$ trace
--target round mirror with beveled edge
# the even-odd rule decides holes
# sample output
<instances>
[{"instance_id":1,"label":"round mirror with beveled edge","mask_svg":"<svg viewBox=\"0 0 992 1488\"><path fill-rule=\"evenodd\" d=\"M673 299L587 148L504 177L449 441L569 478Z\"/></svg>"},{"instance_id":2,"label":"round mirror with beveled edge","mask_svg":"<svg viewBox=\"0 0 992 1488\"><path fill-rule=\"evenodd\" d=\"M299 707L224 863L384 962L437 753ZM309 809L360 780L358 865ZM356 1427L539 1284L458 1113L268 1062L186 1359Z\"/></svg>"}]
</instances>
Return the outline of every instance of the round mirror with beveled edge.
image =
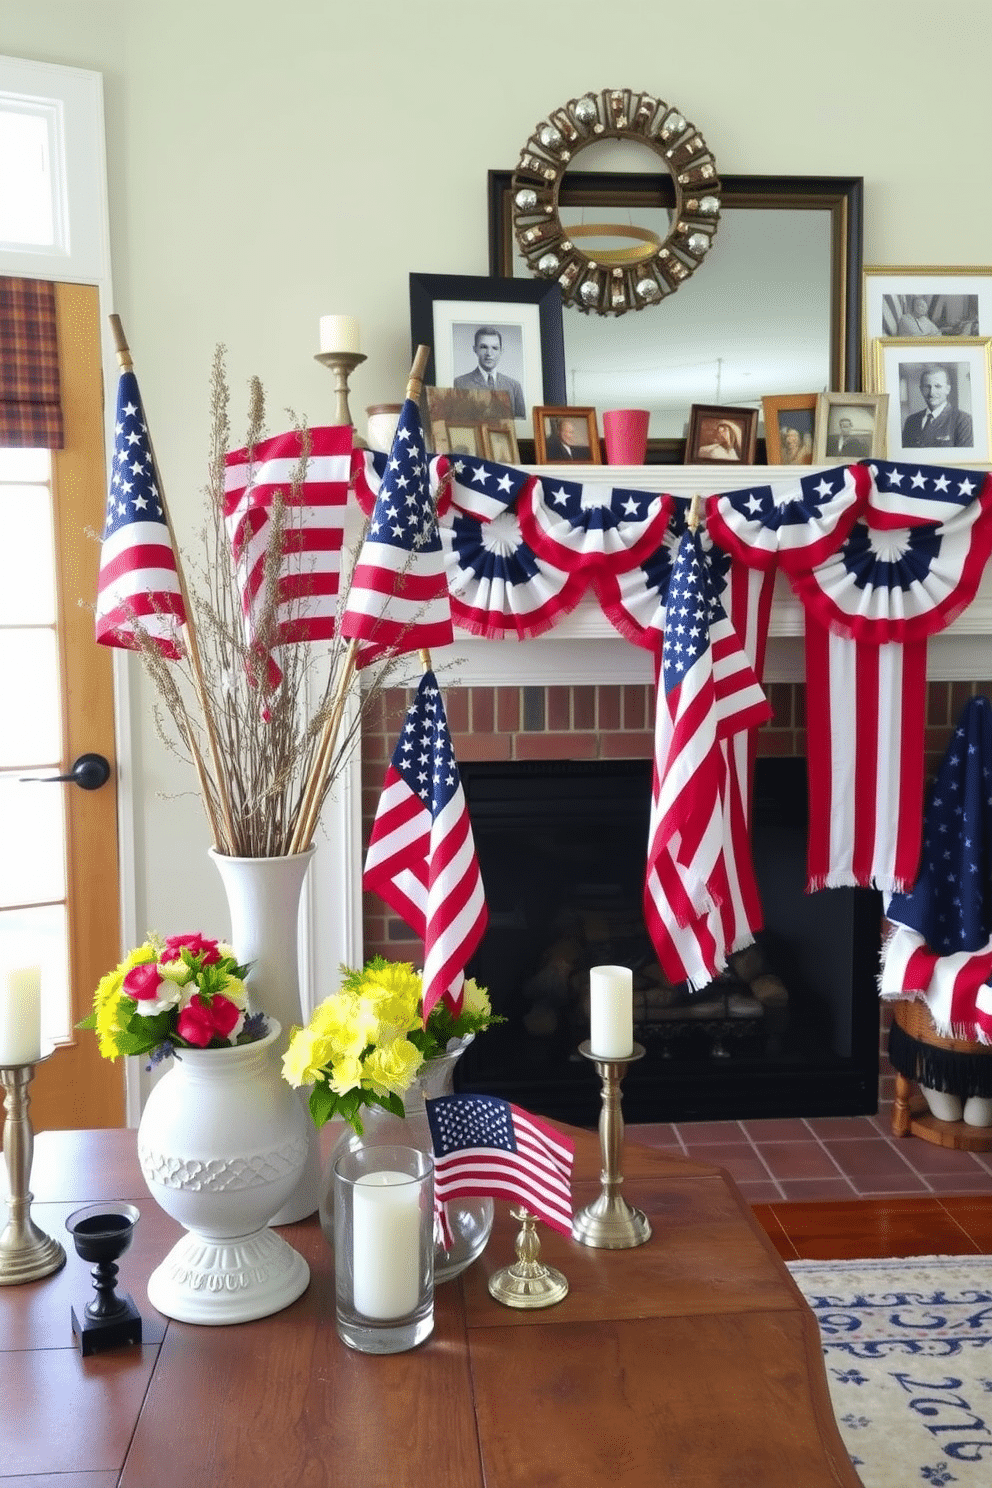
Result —
<instances>
[{"instance_id":1,"label":"round mirror with beveled edge","mask_svg":"<svg viewBox=\"0 0 992 1488\"><path fill-rule=\"evenodd\" d=\"M523 150L512 180L513 232L529 269L535 276L558 280L563 301L589 314L616 315L657 303L675 291L704 261L717 230L722 192L715 162L700 133L679 110L650 93L609 88L571 100L538 123ZM559 198L563 179L573 159L610 140L635 144L661 161L673 184L674 204L663 231L625 220L576 221L562 214Z\"/></svg>"}]
</instances>

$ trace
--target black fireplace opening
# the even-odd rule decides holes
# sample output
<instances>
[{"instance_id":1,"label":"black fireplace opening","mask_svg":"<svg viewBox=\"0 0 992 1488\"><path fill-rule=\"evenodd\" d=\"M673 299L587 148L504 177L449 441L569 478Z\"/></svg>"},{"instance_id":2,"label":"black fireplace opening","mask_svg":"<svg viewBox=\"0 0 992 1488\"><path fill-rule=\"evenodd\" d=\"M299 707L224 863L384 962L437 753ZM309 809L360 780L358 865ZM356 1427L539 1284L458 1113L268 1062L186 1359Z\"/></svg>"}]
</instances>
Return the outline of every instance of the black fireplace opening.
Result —
<instances>
[{"instance_id":1,"label":"black fireplace opening","mask_svg":"<svg viewBox=\"0 0 992 1488\"><path fill-rule=\"evenodd\" d=\"M752 847L765 920L754 944L734 954L727 971L701 992L667 982L647 933L642 912L652 772L651 760L467 763L460 766L488 903L489 927L467 971L489 989L494 1010L507 1020L478 1037L459 1063L458 1089L498 1094L540 1114L586 1126L597 1124L601 1087L594 1066L577 1051L589 1033L588 984L592 965L629 965L634 977L634 1035L647 1054L628 1068L623 1088L624 1119L631 1122L866 1114L877 1110L879 1034L877 980L882 904L875 891L843 888L805 894L807 807L805 759L775 757L756 760L752 816Z\"/></svg>"}]
</instances>

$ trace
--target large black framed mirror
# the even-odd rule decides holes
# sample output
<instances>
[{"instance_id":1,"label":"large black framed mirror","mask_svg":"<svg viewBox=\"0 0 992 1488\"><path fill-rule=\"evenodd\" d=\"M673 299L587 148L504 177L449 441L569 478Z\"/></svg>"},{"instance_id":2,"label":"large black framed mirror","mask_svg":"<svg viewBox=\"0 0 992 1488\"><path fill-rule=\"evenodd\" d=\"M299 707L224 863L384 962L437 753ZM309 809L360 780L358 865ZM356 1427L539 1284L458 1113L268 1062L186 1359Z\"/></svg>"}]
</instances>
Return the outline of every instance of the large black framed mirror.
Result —
<instances>
[{"instance_id":1,"label":"large black framed mirror","mask_svg":"<svg viewBox=\"0 0 992 1488\"><path fill-rule=\"evenodd\" d=\"M702 268L675 294L635 315L610 318L565 309L566 401L577 406L650 408L649 461L680 461L691 407L695 402L760 408L763 396L859 390L863 191L862 177L722 176L721 228ZM668 175L568 170L562 180L559 201L563 221L601 220L607 209L612 218L665 231L675 200ZM513 237L511 170L492 170L488 177L490 273L501 277L531 277Z\"/></svg>"}]
</instances>

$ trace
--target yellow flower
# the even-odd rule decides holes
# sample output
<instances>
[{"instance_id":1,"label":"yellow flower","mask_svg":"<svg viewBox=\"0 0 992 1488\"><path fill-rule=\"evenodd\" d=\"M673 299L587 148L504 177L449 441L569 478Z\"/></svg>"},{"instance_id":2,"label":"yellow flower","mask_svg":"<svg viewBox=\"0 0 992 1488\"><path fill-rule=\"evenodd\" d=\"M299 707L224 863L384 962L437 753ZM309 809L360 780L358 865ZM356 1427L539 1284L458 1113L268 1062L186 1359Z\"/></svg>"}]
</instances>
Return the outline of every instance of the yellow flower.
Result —
<instances>
[{"instance_id":1,"label":"yellow flower","mask_svg":"<svg viewBox=\"0 0 992 1488\"><path fill-rule=\"evenodd\" d=\"M406 1090L423 1061L423 1054L405 1038L398 1038L383 1046L372 1050L365 1060L364 1079L375 1089L399 1094Z\"/></svg>"},{"instance_id":2,"label":"yellow flower","mask_svg":"<svg viewBox=\"0 0 992 1488\"><path fill-rule=\"evenodd\" d=\"M419 1025L422 990L422 979L409 963L392 963L382 967L366 970L357 987L360 994L369 1001L381 1021L406 1032Z\"/></svg>"},{"instance_id":3,"label":"yellow flower","mask_svg":"<svg viewBox=\"0 0 992 1488\"><path fill-rule=\"evenodd\" d=\"M127 1015L134 1011L133 999L123 997L122 989L125 976L135 966L156 961L159 947L150 941L131 951L115 970L101 978L94 995L94 1008L100 1055L115 1060L119 1053L116 1038L125 1029L120 1017L122 1006Z\"/></svg>"},{"instance_id":4,"label":"yellow flower","mask_svg":"<svg viewBox=\"0 0 992 1488\"><path fill-rule=\"evenodd\" d=\"M491 1002L486 988L480 986L474 978L466 978L464 984L464 995L463 1010L467 1013L489 1017L492 1012Z\"/></svg>"},{"instance_id":5,"label":"yellow flower","mask_svg":"<svg viewBox=\"0 0 992 1488\"><path fill-rule=\"evenodd\" d=\"M335 1094L342 1096L361 1085L363 1073L363 1067L361 1059L357 1057L345 1057L335 1064L328 1077L328 1084Z\"/></svg>"}]
</instances>

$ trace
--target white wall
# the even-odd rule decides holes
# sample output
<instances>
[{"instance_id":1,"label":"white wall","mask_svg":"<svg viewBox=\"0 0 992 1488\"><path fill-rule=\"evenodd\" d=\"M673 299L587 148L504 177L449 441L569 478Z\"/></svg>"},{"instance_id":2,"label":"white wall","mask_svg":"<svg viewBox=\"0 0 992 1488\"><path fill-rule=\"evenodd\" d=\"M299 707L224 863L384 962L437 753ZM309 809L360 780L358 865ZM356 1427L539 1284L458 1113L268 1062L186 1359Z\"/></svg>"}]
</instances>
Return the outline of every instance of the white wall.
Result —
<instances>
[{"instance_id":1,"label":"white wall","mask_svg":"<svg viewBox=\"0 0 992 1488\"><path fill-rule=\"evenodd\" d=\"M920 0L835 0L829 7L803 0L711 0L704 6L647 5L643 0L575 0L563 7L511 0L483 9L470 0L381 0L353 9L334 0L135 0L3 0L0 52L102 71L105 82L114 283L117 303L132 348L173 515L181 535L195 532L205 467L209 368L215 342L228 345L236 432L249 373L263 377L273 413L292 405L314 421L331 416L330 377L313 359L320 313L358 314L369 359L353 378L352 411L401 396L409 361L408 272L487 273L486 171L511 168L534 123L571 96L607 86L649 88L680 107L701 129L723 172L865 176L865 262L889 264L973 264L992 261L992 198L988 191L986 90L981 83L992 44L992 7L984 0L959 0L938 12ZM161 748L150 721L150 699L142 681L136 697L137 929L210 928L224 911L219 885L202 855L207 836L190 776Z\"/></svg>"}]
</instances>

